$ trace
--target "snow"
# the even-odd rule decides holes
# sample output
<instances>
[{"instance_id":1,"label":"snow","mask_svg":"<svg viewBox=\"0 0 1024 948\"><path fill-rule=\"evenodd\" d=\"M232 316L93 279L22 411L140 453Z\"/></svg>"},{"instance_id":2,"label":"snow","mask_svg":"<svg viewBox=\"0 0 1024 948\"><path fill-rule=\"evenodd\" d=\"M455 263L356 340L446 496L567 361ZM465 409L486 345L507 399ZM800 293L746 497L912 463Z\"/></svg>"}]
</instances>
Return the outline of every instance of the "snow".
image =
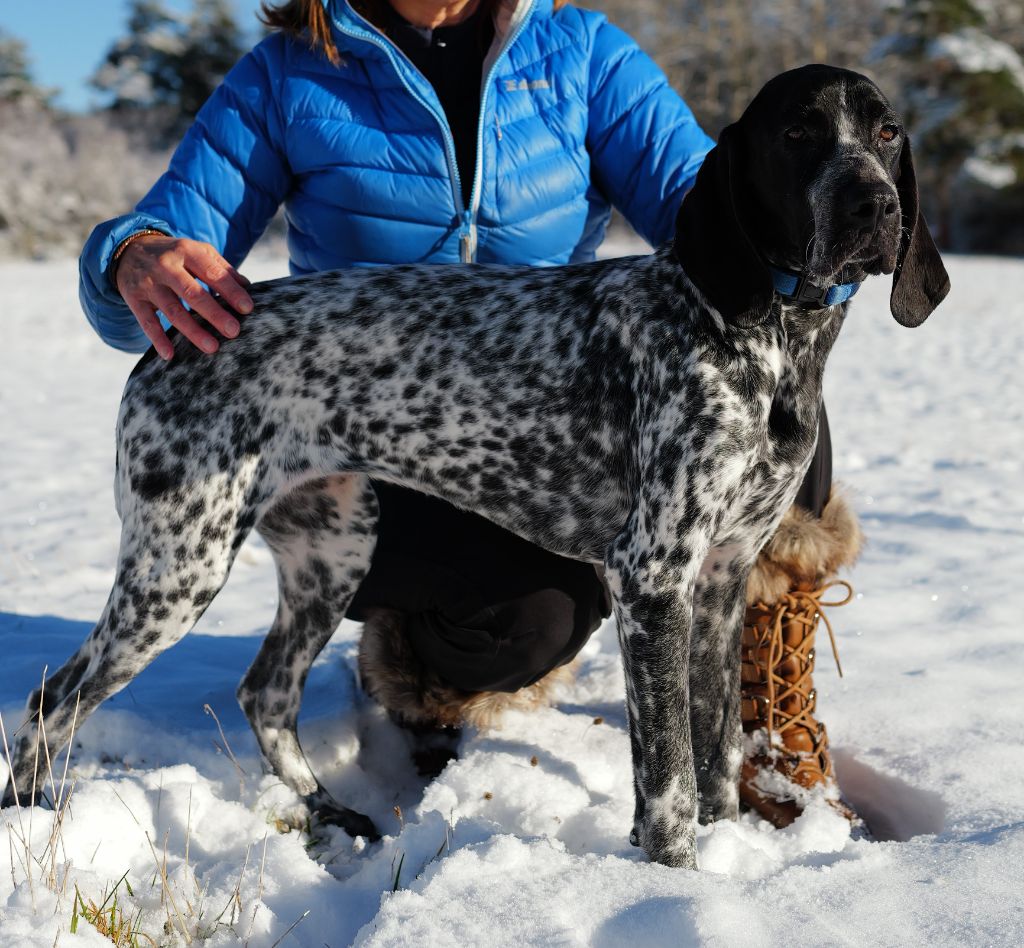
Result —
<instances>
[{"instance_id":1,"label":"snow","mask_svg":"<svg viewBox=\"0 0 1024 948\"><path fill-rule=\"evenodd\" d=\"M997 190L1011 187L1018 182L1018 171L1014 164L1014 159L1018 161L1024 153L1024 134L1017 133L1005 135L979 145L974 154L965 161L962 171L968 181L972 180L984 186Z\"/></svg>"},{"instance_id":2,"label":"snow","mask_svg":"<svg viewBox=\"0 0 1024 948\"><path fill-rule=\"evenodd\" d=\"M998 190L1010 187L1017 183L1017 172L1012 164L996 162L977 156L971 156L965 162L963 168L964 173L970 178L985 186Z\"/></svg>"},{"instance_id":3,"label":"snow","mask_svg":"<svg viewBox=\"0 0 1024 948\"><path fill-rule=\"evenodd\" d=\"M951 63L961 70L971 73L995 73L1005 70L1022 93L1024 93L1024 62L1011 45L996 39L973 27L966 27L956 32L940 35L929 43L927 51L928 59L937 64Z\"/></svg>"},{"instance_id":4,"label":"snow","mask_svg":"<svg viewBox=\"0 0 1024 948\"><path fill-rule=\"evenodd\" d=\"M871 280L858 296L830 364L826 388L837 470L863 520L869 546L851 576L858 598L832 613L845 674L838 679L823 641L816 680L844 791L868 818L879 841L852 839L844 822L822 804L782 832L750 816L701 830L699 874L652 865L628 844L632 791L620 664L611 622L585 649L579 677L552 710L510 716L502 730L464 736L459 760L426 784L408 763L406 738L355 688L356 626L345 622L310 673L300 734L319 774L341 799L372 816L388 835L371 846L334 831L315 839L296 828L296 798L260 768L255 743L232 695L274 613L275 587L269 553L256 541L245 546L228 585L193 632L93 715L77 734L68 779L75 789L53 852L46 851L55 815L45 809L5 810L0 819L0 946L110 945L82 919L70 935L74 889L98 904L127 871L117 901L156 944L185 944L173 925L202 945L478 945L1018 945L1024 942L1022 692L1024 387L1019 354L1024 348L1024 262L952 257L953 294L924 327L903 330L887 315L887 280ZM113 574L119 530L112 500L112 430L120 389L134 361L96 341L78 311L74 262L0 264L0 307L6 331L0 362L0 707L10 737L31 687L80 643L103 606ZM279 275L282 266L263 259L246 267L251 278ZM240 770L222 749L224 742L205 704L216 714Z\"/></svg>"}]
</instances>

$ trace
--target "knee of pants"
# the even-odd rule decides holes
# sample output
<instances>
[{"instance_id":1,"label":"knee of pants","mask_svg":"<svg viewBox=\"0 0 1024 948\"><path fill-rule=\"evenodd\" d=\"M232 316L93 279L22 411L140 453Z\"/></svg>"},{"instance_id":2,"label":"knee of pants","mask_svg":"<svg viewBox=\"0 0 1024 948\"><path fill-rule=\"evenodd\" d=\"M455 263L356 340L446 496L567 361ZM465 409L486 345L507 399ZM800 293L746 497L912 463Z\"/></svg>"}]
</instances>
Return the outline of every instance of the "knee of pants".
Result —
<instances>
[{"instance_id":1,"label":"knee of pants","mask_svg":"<svg viewBox=\"0 0 1024 948\"><path fill-rule=\"evenodd\" d=\"M466 691L514 691L532 684L555 668L572 660L603 618L599 602L578 601L560 589L543 589L489 608L455 623L437 612L420 612L408 616L407 632L413 650L422 663L451 685Z\"/></svg>"}]
</instances>

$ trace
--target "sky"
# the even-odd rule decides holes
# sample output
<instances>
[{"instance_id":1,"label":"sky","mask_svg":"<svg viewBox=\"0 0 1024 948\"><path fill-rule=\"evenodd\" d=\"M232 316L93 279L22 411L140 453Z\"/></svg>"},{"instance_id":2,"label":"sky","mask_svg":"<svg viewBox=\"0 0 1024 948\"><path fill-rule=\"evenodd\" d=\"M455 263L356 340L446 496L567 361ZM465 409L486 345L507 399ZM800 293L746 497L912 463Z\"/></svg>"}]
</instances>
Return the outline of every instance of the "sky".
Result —
<instances>
[{"instance_id":1,"label":"sky","mask_svg":"<svg viewBox=\"0 0 1024 948\"><path fill-rule=\"evenodd\" d=\"M88 79L103 59L112 42L125 31L129 8L127 0L0 0L0 29L27 43L33 79L42 86L56 87L62 90L54 102L61 107L82 112L99 100L99 95L88 87ZM233 0L239 23L255 35L256 21L255 16L260 0ZM191 7L189 0L166 0L169 7L185 10Z\"/></svg>"}]
</instances>

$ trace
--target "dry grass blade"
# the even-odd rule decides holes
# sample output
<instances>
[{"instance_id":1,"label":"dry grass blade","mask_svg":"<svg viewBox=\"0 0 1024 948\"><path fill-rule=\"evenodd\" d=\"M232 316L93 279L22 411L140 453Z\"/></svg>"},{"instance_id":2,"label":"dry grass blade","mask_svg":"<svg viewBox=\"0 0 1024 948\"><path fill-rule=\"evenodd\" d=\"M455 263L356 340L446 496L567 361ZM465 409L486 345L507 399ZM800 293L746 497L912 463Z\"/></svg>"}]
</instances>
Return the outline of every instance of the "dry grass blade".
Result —
<instances>
[{"instance_id":1,"label":"dry grass blade","mask_svg":"<svg viewBox=\"0 0 1024 948\"><path fill-rule=\"evenodd\" d=\"M263 841L263 847L257 888L257 892L249 927L245 939L245 945L247 946L253 930L256 915L260 906L262 898L264 873L266 857L267 841L267 834L265 833Z\"/></svg>"},{"instance_id":2,"label":"dry grass blade","mask_svg":"<svg viewBox=\"0 0 1024 948\"><path fill-rule=\"evenodd\" d=\"M57 895L59 912L72 886L71 931L83 920L119 948L137 948L141 943L157 947L158 941L141 930L144 909L132 910L119 894L123 883L130 897L135 897L125 873L108 893L106 889L100 905L83 895L71 877L72 866L65 849L63 829L75 796L76 782L70 770L70 758L81 708L81 695L77 693L63 765L58 754L50 754L43 713L46 672L44 668L38 706L25 723L35 725L31 798L44 797L53 804L53 822L40 854L33 851L33 806L26 807L23 791L15 779L11 747L5 721L0 715L0 733L4 758L10 770L11 789L17 813L16 818L7 821L12 889L18 886L17 873L20 868L29 886L33 914L39 910L34 887L38 880ZM201 923L203 905L195 907L185 898L186 912L181 909L183 894L172 886L168 868L168 832L165 836L162 861L149 833L142 830L155 865L154 886L159 878L161 902L167 909L162 944L167 935L191 945L206 938L217 929L216 922L209 932ZM231 930L244 915L241 892L254 844L250 845L232 894L221 915L231 913ZM184 857L185 873L199 892L200 886L191 868L191 826L194 792L189 788ZM263 895L267 847L265 834L256 897L249 928L251 935ZM245 774L230 748L216 714L207 705L206 710L216 721L227 755L244 779ZM120 793L110 788L140 830L143 826ZM284 940L307 915L307 911L288 928L277 944ZM163 788L161 784L157 802L158 815Z\"/></svg>"},{"instance_id":3,"label":"dry grass blade","mask_svg":"<svg viewBox=\"0 0 1024 948\"><path fill-rule=\"evenodd\" d=\"M15 872L15 853L17 853L17 858L18 862L21 866L23 873L28 877L28 870L22 857L20 849L16 850L14 846L14 837L15 833L11 824L7 825L8 832L11 864L12 891L17 887ZM19 836L19 842L23 841Z\"/></svg>"},{"instance_id":4,"label":"dry grass blade","mask_svg":"<svg viewBox=\"0 0 1024 948\"><path fill-rule=\"evenodd\" d=\"M41 692L40 699L39 717L37 727L37 738L43 749L46 766L46 775L49 779L51 791L51 798L50 803L53 809L56 810L56 784L54 776L51 756L49 750L48 742L43 715L43 699ZM45 781L44 785L41 789L41 793L45 800Z\"/></svg>"},{"instance_id":5,"label":"dry grass blade","mask_svg":"<svg viewBox=\"0 0 1024 948\"><path fill-rule=\"evenodd\" d=\"M161 881L161 902L164 906L168 902L174 910L182 934L188 944L192 942L183 918L174 899L166 872L166 850L165 854L165 862L162 866L148 831L143 833L150 848L156 868L157 876ZM137 826L141 829L141 825L134 813L117 791L113 790L114 795L125 808ZM167 915L168 922L173 929L174 920L168 910Z\"/></svg>"},{"instance_id":6,"label":"dry grass blade","mask_svg":"<svg viewBox=\"0 0 1024 948\"><path fill-rule=\"evenodd\" d=\"M57 875L57 860L58 846L63 853L66 867L64 880L65 886L70 868L63 840L63 827L65 818L68 812L75 787L74 782L69 789L66 783L71 751L77 726L77 721L80 705L80 691L76 696L76 701L61 781L59 788L54 784L52 769L50 773L51 787L55 814L47 845L41 858L44 861L49 854L49 865L47 881L48 886L53 892L58 892ZM45 730L43 731L43 743L46 748ZM50 756L47 748L46 755L49 764Z\"/></svg>"},{"instance_id":7,"label":"dry grass blade","mask_svg":"<svg viewBox=\"0 0 1024 948\"><path fill-rule=\"evenodd\" d=\"M167 831L164 838L162 850L162 862L160 868L162 868L163 877L167 879L167 846L169 835L169 831ZM162 901L165 899L166 893L162 891Z\"/></svg>"},{"instance_id":8,"label":"dry grass blade","mask_svg":"<svg viewBox=\"0 0 1024 948\"><path fill-rule=\"evenodd\" d=\"M310 910L307 909L273 944L270 948L277 948L292 931L310 914Z\"/></svg>"},{"instance_id":9,"label":"dry grass blade","mask_svg":"<svg viewBox=\"0 0 1024 948\"><path fill-rule=\"evenodd\" d=\"M405 855L404 851L400 853L400 857L397 868L394 873L394 876L392 888L392 892L396 892L400 885L400 876L404 863ZM392 869L394 869L394 857L392 860Z\"/></svg>"},{"instance_id":10,"label":"dry grass blade","mask_svg":"<svg viewBox=\"0 0 1024 948\"><path fill-rule=\"evenodd\" d=\"M24 851L24 859L19 851L19 860L30 886L30 893L34 911L35 901L31 870L32 861L29 842L30 834L26 836L23 817L23 810L21 805L7 736L2 714L0 714L0 734L3 738L4 752L9 771L9 777L12 787L19 827L17 833L21 846ZM9 837L14 832L12 826L8 823ZM12 881L13 877L13 858L12 860Z\"/></svg>"},{"instance_id":11,"label":"dry grass blade","mask_svg":"<svg viewBox=\"0 0 1024 948\"><path fill-rule=\"evenodd\" d=\"M4 751L9 773L18 821L18 828L17 833L23 854L19 850L19 860L29 885L32 910L36 912L36 903L33 874L31 868L33 861L30 842L31 838L31 811L28 834L26 834L23 817L23 809L21 805L11 754L2 715L0 715L0 733L3 737ZM8 824L9 834L14 832L12 825ZM13 862L12 858L12 881L14 877Z\"/></svg>"},{"instance_id":12,"label":"dry grass blade","mask_svg":"<svg viewBox=\"0 0 1024 948\"><path fill-rule=\"evenodd\" d=\"M445 823L445 836L440 845L439 848L430 861L437 860L446 849L450 852L451 844L451 824L446 820Z\"/></svg>"},{"instance_id":13,"label":"dry grass blade","mask_svg":"<svg viewBox=\"0 0 1024 948\"><path fill-rule=\"evenodd\" d=\"M16 805L20 814L20 800L13 765L13 760L10 751L9 744L3 720L2 712L0 714L0 735L2 735L4 754L4 758L8 766L9 772L9 780L11 781L12 791Z\"/></svg>"},{"instance_id":14,"label":"dry grass blade","mask_svg":"<svg viewBox=\"0 0 1024 948\"><path fill-rule=\"evenodd\" d=\"M231 907L232 911L230 925L234 925L236 918L235 912L238 912L237 918L241 917L242 908L240 894L240 890L248 864L252 847L251 843L247 848L244 863L235 887L230 896L228 902L219 914L214 919L215 926Z\"/></svg>"},{"instance_id":15,"label":"dry grass blade","mask_svg":"<svg viewBox=\"0 0 1024 948\"><path fill-rule=\"evenodd\" d=\"M38 861L42 869L48 857L46 884L51 891L59 892L61 887L57 884L57 868L58 848L64 853L65 875L65 884L70 866L63 840L63 827L65 818L68 812L73 795L75 785L74 783L65 795L62 791L62 805L60 810L55 813L51 831L42 855Z\"/></svg>"},{"instance_id":16,"label":"dry grass blade","mask_svg":"<svg viewBox=\"0 0 1024 948\"><path fill-rule=\"evenodd\" d=\"M34 749L34 756L32 782L30 798L30 803L34 804L36 800L36 784L38 772L39 756L39 747L41 732L40 727L37 725L36 735ZM35 806L33 804L29 811L29 831L28 836L31 840L33 827ZM42 690L39 699L39 708L38 712L39 720L41 723L43 702L44 696ZM42 687L45 688L45 683L46 673L48 666L44 666L42 677ZM34 899L33 893L33 910L35 910Z\"/></svg>"},{"instance_id":17,"label":"dry grass blade","mask_svg":"<svg viewBox=\"0 0 1024 948\"><path fill-rule=\"evenodd\" d=\"M203 706L204 712L211 716L214 720L217 726L223 745L224 751L237 770L240 776L240 792L244 787L244 782L247 776L234 754L228 742L218 717L208 703Z\"/></svg>"},{"instance_id":18,"label":"dry grass blade","mask_svg":"<svg viewBox=\"0 0 1024 948\"><path fill-rule=\"evenodd\" d=\"M59 795L56 802L58 811L60 807L61 798L65 787L70 758L71 748L72 748L77 725L77 720L80 707L80 700L81 692L76 692L76 700L71 729L65 758Z\"/></svg>"},{"instance_id":19,"label":"dry grass blade","mask_svg":"<svg viewBox=\"0 0 1024 948\"><path fill-rule=\"evenodd\" d=\"M189 863L191 828L192 794L192 788L190 785L189 790L186 828L185 847L184 857L186 873L191 876L191 871Z\"/></svg>"},{"instance_id":20,"label":"dry grass blade","mask_svg":"<svg viewBox=\"0 0 1024 948\"><path fill-rule=\"evenodd\" d=\"M147 831L145 838L150 848L161 879L163 892L173 909L183 936L187 944L192 944L192 939L176 902L166 872L166 866L161 863L151 839Z\"/></svg>"},{"instance_id":21,"label":"dry grass blade","mask_svg":"<svg viewBox=\"0 0 1024 948\"><path fill-rule=\"evenodd\" d=\"M37 784L41 745L46 763L46 768L50 783L54 817L44 850L38 857L32 851L32 844L35 806L30 806L28 832L25 833L21 815L22 809L17 790L12 759L4 728L4 746L19 819L19 835L26 854L22 865L26 867L26 877L29 884L33 911L36 907L35 900L34 878L31 868L33 862L40 868L40 878L50 890L59 896L63 894L57 875L57 851L64 848L62 831L64 819L71 799L72 790L65 795L65 790L70 747L69 743L61 784L58 790L53 770L52 759L47 741L43 714L47 666L43 667L36 723L32 788L30 800L35 802L38 789L41 796L45 797L45 787L39 788ZM76 727L80 699L77 696L72 728L71 741ZM66 886L69 869L65 869L63 886Z\"/></svg>"}]
</instances>

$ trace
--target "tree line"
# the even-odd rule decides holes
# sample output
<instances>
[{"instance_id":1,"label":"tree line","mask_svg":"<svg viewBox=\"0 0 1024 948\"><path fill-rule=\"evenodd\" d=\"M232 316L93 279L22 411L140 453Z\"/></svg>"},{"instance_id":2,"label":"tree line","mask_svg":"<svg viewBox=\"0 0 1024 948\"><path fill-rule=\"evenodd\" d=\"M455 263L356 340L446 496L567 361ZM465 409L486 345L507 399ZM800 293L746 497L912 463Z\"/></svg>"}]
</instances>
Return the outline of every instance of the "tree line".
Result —
<instances>
[{"instance_id":1,"label":"tree line","mask_svg":"<svg viewBox=\"0 0 1024 948\"><path fill-rule=\"evenodd\" d=\"M777 72L808 62L826 62L864 72L876 80L905 117L914 147L924 207L941 246L957 251L1024 253L1024 5L1017 0L865 0L860 4L836 4L821 0L675 0L589 0L585 5L602 10L653 56L712 136L737 117L762 84ZM124 34L114 40L89 82L104 103L86 115L67 114L53 105L55 92L35 83L24 42L0 32L0 255L41 256L77 250L94 222L130 208L162 170L173 146L210 93L255 38L237 22L230 0L195 0L186 13L159 0L132 0Z\"/></svg>"}]
</instances>

